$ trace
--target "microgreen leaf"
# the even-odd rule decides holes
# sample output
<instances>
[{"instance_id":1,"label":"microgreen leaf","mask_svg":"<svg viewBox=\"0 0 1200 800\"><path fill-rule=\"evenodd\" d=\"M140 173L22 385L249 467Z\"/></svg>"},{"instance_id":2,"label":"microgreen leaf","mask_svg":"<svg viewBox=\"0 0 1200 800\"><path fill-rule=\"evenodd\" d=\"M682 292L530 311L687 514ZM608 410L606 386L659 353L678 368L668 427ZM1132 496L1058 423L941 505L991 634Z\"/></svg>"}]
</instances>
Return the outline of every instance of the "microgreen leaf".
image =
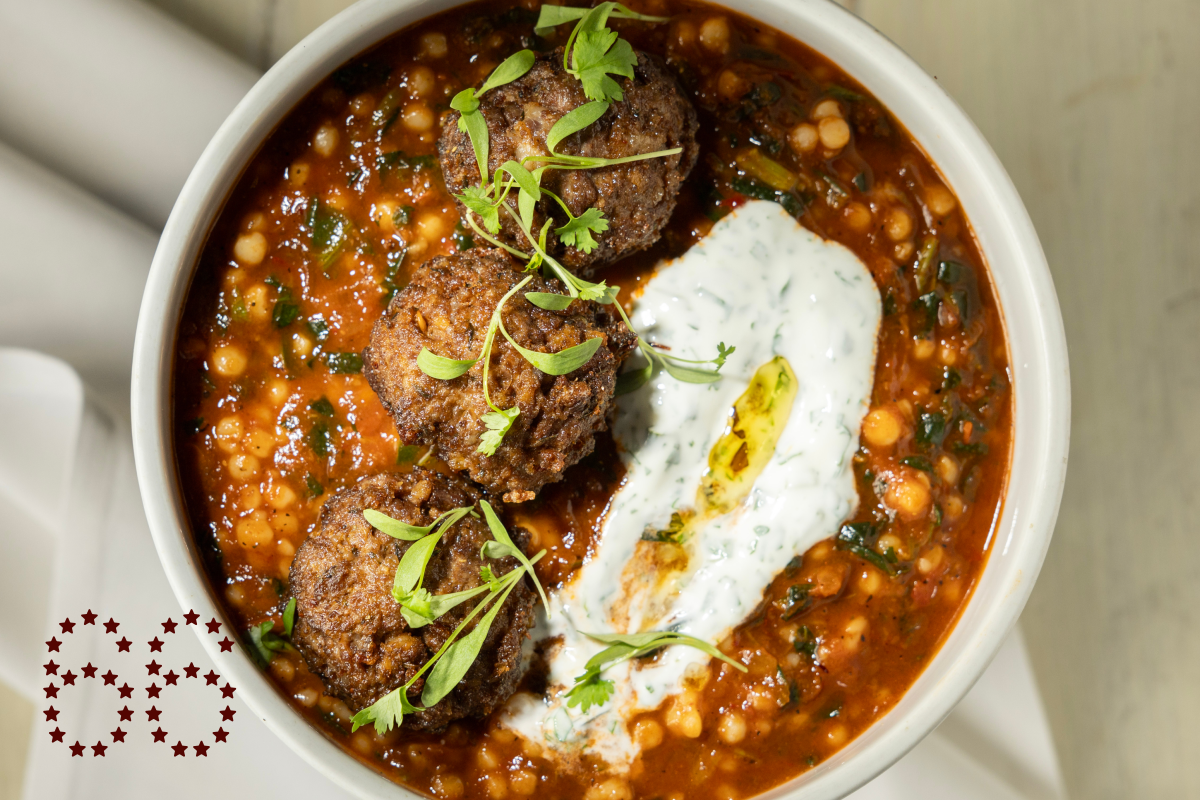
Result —
<instances>
[{"instance_id":1,"label":"microgreen leaf","mask_svg":"<svg viewBox=\"0 0 1200 800\"><path fill-rule=\"evenodd\" d=\"M252 626L246 632L254 659L263 669L269 666L275 652L280 652L291 648L288 642L273 632L274 621L268 620L258 625Z\"/></svg>"},{"instance_id":2,"label":"microgreen leaf","mask_svg":"<svg viewBox=\"0 0 1200 800\"><path fill-rule=\"evenodd\" d=\"M484 517L495 540L510 550L509 554L520 562L533 580L544 605L548 610L549 606L545 592L533 569L533 564L515 544L490 504L485 499L480 501Z\"/></svg>"},{"instance_id":3,"label":"microgreen leaf","mask_svg":"<svg viewBox=\"0 0 1200 800\"><path fill-rule=\"evenodd\" d=\"M381 735L401 724L405 714L414 713L423 709L413 706L407 697L408 683L404 686L399 687L371 705L359 711L352 719L352 732L369 723L373 723L377 733Z\"/></svg>"},{"instance_id":4,"label":"microgreen leaf","mask_svg":"<svg viewBox=\"0 0 1200 800\"><path fill-rule=\"evenodd\" d=\"M403 555L396 570L393 587L393 595L397 602L403 602L403 598L419 587L423 579L425 571L434 549L444 533L460 519L473 511L471 507L460 507L442 514L428 527L429 533L413 543ZM440 528L434 534L433 529L440 524Z\"/></svg>"},{"instance_id":5,"label":"microgreen leaf","mask_svg":"<svg viewBox=\"0 0 1200 800\"><path fill-rule=\"evenodd\" d=\"M422 372L431 377L441 380L450 380L458 377L465 373L476 363L477 359L454 360L437 355L423 347L418 355L417 362L418 366Z\"/></svg>"},{"instance_id":6,"label":"microgreen leaf","mask_svg":"<svg viewBox=\"0 0 1200 800\"><path fill-rule=\"evenodd\" d=\"M632 634L602 634L584 633L589 637L604 643L634 648L634 658L665 646L684 645L697 649L732 666L742 672L748 671L746 666L723 653L713 645L696 637L677 632L668 631L664 632L647 632ZM588 666L593 666L592 661L588 661Z\"/></svg>"},{"instance_id":7,"label":"microgreen leaf","mask_svg":"<svg viewBox=\"0 0 1200 800\"><path fill-rule=\"evenodd\" d=\"M549 375L563 375L575 371L588 362L602 343L601 337L592 337L579 344L555 353L546 353L527 349L519 345L511 336L501 321L500 330L512 346L528 361L539 370Z\"/></svg>"},{"instance_id":8,"label":"microgreen leaf","mask_svg":"<svg viewBox=\"0 0 1200 800\"><path fill-rule=\"evenodd\" d=\"M521 189L529 193L535 201L541 201L541 192L540 185L541 170L530 171L519 163L513 160L508 160L499 168L510 175Z\"/></svg>"},{"instance_id":9,"label":"microgreen leaf","mask_svg":"<svg viewBox=\"0 0 1200 800\"><path fill-rule=\"evenodd\" d=\"M397 520L374 509L366 508L363 512L364 517L371 526L391 537L406 541L417 541L430 533L435 523L428 526L419 527Z\"/></svg>"},{"instance_id":10,"label":"microgreen leaf","mask_svg":"<svg viewBox=\"0 0 1200 800\"><path fill-rule=\"evenodd\" d=\"M493 455L516 418L520 412L519 406L514 406L508 409L495 411L484 414L481 419L487 429L481 437L477 451L489 456Z\"/></svg>"},{"instance_id":11,"label":"microgreen leaf","mask_svg":"<svg viewBox=\"0 0 1200 800\"><path fill-rule=\"evenodd\" d=\"M599 672L596 672L583 681L578 683L567 693L568 701L568 707L578 706L581 712L586 714L593 705L602 706L612 697L615 687L613 681L599 678Z\"/></svg>"},{"instance_id":12,"label":"microgreen leaf","mask_svg":"<svg viewBox=\"0 0 1200 800\"><path fill-rule=\"evenodd\" d=\"M496 616L516 582L514 580L494 601L491 607L470 633L454 642L443 654L428 676L420 699L427 707L436 704L458 685L478 656Z\"/></svg>"},{"instance_id":13,"label":"microgreen leaf","mask_svg":"<svg viewBox=\"0 0 1200 800\"><path fill-rule=\"evenodd\" d=\"M286 636L291 637L294 625L297 603L295 597L291 597L286 605L283 615L283 623Z\"/></svg>"},{"instance_id":14,"label":"microgreen leaf","mask_svg":"<svg viewBox=\"0 0 1200 800\"><path fill-rule=\"evenodd\" d=\"M476 96L477 97L494 88L513 82L527 73L535 62L535 55L529 48L517 52L510 56L498 65L480 87Z\"/></svg>"},{"instance_id":15,"label":"microgreen leaf","mask_svg":"<svg viewBox=\"0 0 1200 800\"><path fill-rule=\"evenodd\" d=\"M564 295L555 293L533 292L529 292L524 295L529 302L538 307L546 310L557 311L566 309L574 300L568 295Z\"/></svg>"},{"instance_id":16,"label":"microgreen leaf","mask_svg":"<svg viewBox=\"0 0 1200 800\"><path fill-rule=\"evenodd\" d=\"M621 395L633 392L640 388L650 380L653 370L653 361L642 367L627 370L617 377L615 389L615 395Z\"/></svg>"},{"instance_id":17,"label":"microgreen leaf","mask_svg":"<svg viewBox=\"0 0 1200 800\"><path fill-rule=\"evenodd\" d=\"M484 592L496 588L489 583L462 591L440 595L431 595L424 589L416 590L409 599L402 602L401 612L410 628L417 629L429 624L462 603Z\"/></svg>"},{"instance_id":18,"label":"microgreen leaf","mask_svg":"<svg viewBox=\"0 0 1200 800\"><path fill-rule=\"evenodd\" d=\"M451 107L460 111L458 126L461 131L467 133L473 147L481 177L481 182L486 182L488 173L489 141L487 122L479 111L474 89L470 88L460 91L451 101Z\"/></svg>"},{"instance_id":19,"label":"microgreen leaf","mask_svg":"<svg viewBox=\"0 0 1200 800\"><path fill-rule=\"evenodd\" d=\"M551 128L546 137L546 147L553 154L557 145L563 140L573 134L586 128L595 122L606 113L610 106L609 102L601 100L596 100L584 104L572 110L559 119Z\"/></svg>"},{"instance_id":20,"label":"microgreen leaf","mask_svg":"<svg viewBox=\"0 0 1200 800\"><path fill-rule=\"evenodd\" d=\"M564 23L580 19L593 9L585 7L556 6L547 4L541 7L539 17L535 25L535 32L539 35L546 35L552 28ZM634 12L624 5L617 3L606 3L602 5L613 7L610 13L611 18L637 20L651 22L666 22L669 18L645 15Z\"/></svg>"},{"instance_id":21,"label":"microgreen leaf","mask_svg":"<svg viewBox=\"0 0 1200 800\"><path fill-rule=\"evenodd\" d=\"M599 101L619 101L623 99L623 92L620 85L609 75L633 78L637 57L628 41L619 38L616 32L606 29L579 32L572 55L572 63L575 73L581 82L585 94L589 99Z\"/></svg>"},{"instance_id":22,"label":"microgreen leaf","mask_svg":"<svg viewBox=\"0 0 1200 800\"><path fill-rule=\"evenodd\" d=\"M480 217L485 228L490 232L494 234L499 232L500 228L499 211L491 197L490 191L477 186L467 186L462 194L456 196L468 209Z\"/></svg>"},{"instance_id":23,"label":"microgreen leaf","mask_svg":"<svg viewBox=\"0 0 1200 800\"><path fill-rule=\"evenodd\" d=\"M591 233L602 233L608 230L609 225L600 209L593 207L588 209L581 215L572 219L565 225L556 229L561 242L566 245L575 247L585 253L590 253L599 245Z\"/></svg>"}]
</instances>

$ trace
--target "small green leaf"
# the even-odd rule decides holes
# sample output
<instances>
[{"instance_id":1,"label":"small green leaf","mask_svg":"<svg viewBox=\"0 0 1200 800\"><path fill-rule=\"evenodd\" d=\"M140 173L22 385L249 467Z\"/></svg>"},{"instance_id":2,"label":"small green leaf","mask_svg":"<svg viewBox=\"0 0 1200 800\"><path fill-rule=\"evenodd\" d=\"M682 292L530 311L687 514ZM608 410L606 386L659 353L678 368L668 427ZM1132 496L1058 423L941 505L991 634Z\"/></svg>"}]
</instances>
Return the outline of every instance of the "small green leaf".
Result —
<instances>
[{"instance_id":1,"label":"small green leaf","mask_svg":"<svg viewBox=\"0 0 1200 800\"><path fill-rule=\"evenodd\" d=\"M583 32L578 35L573 54L573 64L580 80L585 94L590 100L619 101L623 99L623 89L610 75L632 78L638 60L629 41L619 38L615 32L605 29Z\"/></svg>"},{"instance_id":2,"label":"small green leaf","mask_svg":"<svg viewBox=\"0 0 1200 800\"><path fill-rule=\"evenodd\" d=\"M322 458L328 455L332 445L332 435L327 424L323 420L314 424L309 432L308 439L309 446L315 455Z\"/></svg>"},{"instance_id":3,"label":"small green leaf","mask_svg":"<svg viewBox=\"0 0 1200 800\"><path fill-rule=\"evenodd\" d=\"M401 613L411 629L418 629L429 624L464 602L487 591L491 591L495 588L490 583L458 592L441 595L430 595L424 588L412 593L411 600L402 601Z\"/></svg>"},{"instance_id":4,"label":"small green leaf","mask_svg":"<svg viewBox=\"0 0 1200 800\"><path fill-rule=\"evenodd\" d=\"M428 675L421 697L422 703L429 707L440 701L458 685L478 656L492 625L508 594L507 590L494 601L492 606L476 624L472 631L456 641L446 650Z\"/></svg>"},{"instance_id":5,"label":"small green leaf","mask_svg":"<svg viewBox=\"0 0 1200 800\"><path fill-rule=\"evenodd\" d=\"M546 137L546 146L551 153L555 153L555 148L560 142L573 134L586 128L602 117L610 107L610 103L602 100L596 100L582 105L569 112L559 119L551 128Z\"/></svg>"},{"instance_id":6,"label":"small green leaf","mask_svg":"<svg viewBox=\"0 0 1200 800\"><path fill-rule=\"evenodd\" d=\"M416 541L425 537L431 532L433 525L425 526L416 526L397 520L374 509L367 508L363 510L364 517L371 526L383 533L394 538L406 541Z\"/></svg>"},{"instance_id":7,"label":"small green leaf","mask_svg":"<svg viewBox=\"0 0 1200 800\"><path fill-rule=\"evenodd\" d=\"M528 361L539 370L549 375L564 375L579 369L591 359L602 343L602 337L592 337L579 344L555 353L545 353L527 349L517 344L501 323L500 330L512 346Z\"/></svg>"},{"instance_id":8,"label":"small green leaf","mask_svg":"<svg viewBox=\"0 0 1200 800\"><path fill-rule=\"evenodd\" d=\"M320 482L312 475L308 474L305 479L306 485L306 490L310 498L314 498L320 496L324 493L324 488Z\"/></svg>"},{"instance_id":9,"label":"small green leaf","mask_svg":"<svg viewBox=\"0 0 1200 800\"><path fill-rule=\"evenodd\" d=\"M930 462L927 458L920 456L909 456L901 459L901 463L915 469L931 473L933 472L933 468Z\"/></svg>"},{"instance_id":10,"label":"small green leaf","mask_svg":"<svg viewBox=\"0 0 1200 800\"><path fill-rule=\"evenodd\" d=\"M579 7L557 6L546 4L541 7L539 16L535 26L535 33L542 36L546 35L552 28L569 21L578 20L594 10L586 7ZM608 7L609 13L604 16L605 21L610 14L612 18L636 20L659 23L668 21L670 18L645 15L634 12L624 5L617 3L605 3L600 6Z\"/></svg>"},{"instance_id":11,"label":"small green leaf","mask_svg":"<svg viewBox=\"0 0 1200 800\"><path fill-rule=\"evenodd\" d=\"M393 728L401 725L405 714L414 713L423 709L413 706L406 696L408 684L392 691L370 706L359 711L352 719L352 732L367 724L374 723L374 728L379 735L383 735Z\"/></svg>"},{"instance_id":12,"label":"small green leaf","mask_svg":"<svg viewBox=\"0 0 1200 800\"><path fill-rule=\"evenodd\" d=\"M490 191L477 186L467 186L462 194L456 196L469 210L479 216L486 230L493 234L499 233L500 227L499 210L492 200Z\"/></svg>"},{"instance_id":13,"label":"small green leaf","mask_svg":"<svg viewBox=\"0 0 1200 800\"><path fill-rule=\"evenodd\" d=\"M526 299L534 305L545 310L558 311L566 309L574 301L569 295L565 295L554 293L530 292L525 294Z\"/></svg>"},{"instance_id":14,"label":"small green leaf","mask_svg":"<svg viewBox=\"0 0 1200 800\"><path fill-rule=\"evenodd\" d=\"M420 453L421 447L414 445L401 445L397 451L397 457L396 464L403 464L415 462Z\"/></svg>"},{"instance_id":15,"label":"small green leaf","mask_svg":"<svg viewBox=\"0 0 1200 800\"><path fill-rule=\"evenodd\" d=\"M608 230L609 225L600 209L593 207L588 209L581 215L572 219L565 225L555 230L564 245L573 246L585 253L591 253L599 245L592 233L602 233Z\"/></svg>"},{"instance_id":16,"label":"small green leaf","mask_svg":"<svg viewBox=\"0 0 1200 800\"><path fill-rule=\"evenodd\" d=\"M526 49L517 52L510 56L501 63L482 84L476 96L477 97L492 89L515 81L527 73L533 65L535 60L535 54L530 50Z\"/></svg>"},{"instance_id":17,"label":"small green leaf","mask_svg":"<svg viewBox=\"0 0 1200 800\"><path fill-rule=\"evenodd\" d=\"M361 354L356 352L332 352L325 355L326 365L333 374L353 374L361 372L363 364Z\"/></svg>"},{"instance_id":18,"label":"small green leaf","mask_svg":"<svg viewBox=\"0 0 1200 800\"><path fill-rule=\"evenodd\" d=\"M481 419L487 429L481 437L477 451L489 456L493 455L516 418L520 412L519 406L514 406L506 410L494 411L484 414Z\"/></svg>"},{"instance_id":19,"label":"small green leaf","mask_svg":"<svg viewBox=\"0 0 1200 800\"><path fill-rule=\"evenodd\" d=\"M323 396L309 404L309 409L322 416L331 417L335 415L335 409L330 401Z\"/></svg>"},{"instance_id":20,"label":"small green leaf","mask_svg":"<svg viewBox=\"0 0 1200 800\"><path fill-rule=\"evenodd\" d=\"M291 637L294 625L297 603L295 597L291 597L286 605L283 615L283 622L285 634L289 637Z\"/></svg>"},{"instance_id":21,"label":"small green leaf","mask_svg":"<svg viewBox=\"0 0 1200 800\"><path fill-rule=\"evenodd\" d=\"M514 543L492 507L486 500L481 500L480 504L483 511L484 517L495 540L511 550L511 555L519 561L533 580L545 607L549 608L547 597L534 571L532 563Z\"/></svg>"},{"instance_id":22,"label":"small green leaf","mask_svg":"<svg viewBox=\"0 0 1200 800\"><path fill-rule=\"evenodd\" d=\"M501 165L500 170L510 175L521 189L531 195L534 201L541 201L540 179L541 168L532 172L516 161L510 160Z\"/></svg>"},{"instance_id":23,"label":"small green leaf","mask_svg":"<svg viewBox=\"0 0 1200 800\"><path fill-rule=\"evenodd\" d=\"M423 347L418 355L417 362L418 366L422 372L431 377L440 380L451 380L464 374L476 363L477 359L457 360L446 358L435 354Z\"/></svg>"},{"instance_id":24,"label":"small green leaf","mask_svg":"<svg viewBox=\"0 0 1200 800\"><path fill-rule=\"evenodd\" d=\"M587 713L593 705L602 706L612 697L615 687L613 681L599 678L599 673L595 673L591 679L577 684L566 694L568 707L578 706L581 713Z\"/></svg>"},{"instance_id":25,"label":"small green leaf","mask_svg":"<svg viewBox=\"0 0 1200 800\"><path fill-rule=\"evenodd\" d=\"M648 362L645 366L627 370L617 377L615 389L615 395L619 396L633 392L640 388L650 380L653 370L653 362Z\"/></svg>"}]
</instances>

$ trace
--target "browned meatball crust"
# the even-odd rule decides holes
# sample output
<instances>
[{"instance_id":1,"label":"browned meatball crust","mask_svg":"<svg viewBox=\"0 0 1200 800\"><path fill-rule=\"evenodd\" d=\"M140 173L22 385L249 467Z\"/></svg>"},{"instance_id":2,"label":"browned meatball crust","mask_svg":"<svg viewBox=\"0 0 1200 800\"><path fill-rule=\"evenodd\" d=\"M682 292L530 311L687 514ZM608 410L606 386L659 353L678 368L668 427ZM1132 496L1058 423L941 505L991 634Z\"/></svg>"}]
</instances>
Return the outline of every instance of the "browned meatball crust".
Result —
<instances>
[{"instance_id":1,"label":"browned meatball crust","mask_svg":"<svg viewBox=\"0 0 1200 800\"><path fill-rule=\"evenodd\" d=\"M518 405L521 411L492 457L476 452L486 428L479 418L490 411L483 397L482 361L461 376L447 381L425 376L416 362L422 347L448 359L473 359L479 357L492 313L504 295L524 277L518 265L502 251L473 249L455 255L434 258L420 267L374 327L369 347L363 352L364 374L397 423L399 434L406 443L432 445L445 462L511 503L532 499L542 486L560 479L565 469L593 451L595 433L606 429L619 366L636 345L636 338L607 306L578 300L562 311L547 311L533 305L523 296L527 292L566 293L561 283L536 276L506 303L503 314L505 328L522 347L553 354L597 336L605 341L585 365L566 375L550 376L533 367L497 332L489 363L489 392L493 403L504 410Z\"/></svg>"},{"instance_id":2,"label":"browned meatball crust","mask_svg":"<svg viewBox=\"0 0 1200 800\"><path fill-rule=\"evenodd\" d=\"M562 244L551 231L547 251L567 267L577 269L604 264L653 245L672 214L680 187L694 165L699 151L695 138L698 125L695 111L673 77L657 59L639 52L633 79L618 78L625 96L594 124L562 141L556 149L560 154L615 158L681 147L680 154L589 170L547 170L541 184L561 197L576 217L592 206L603 211L610 224L608 230L595 236L600 245L589 254ZM548 153L545 136L562 116L587 102L579 80L563 70L563 49L540 55L528 73L518 80L487 92L479 103L489 129L489 174L505 162ZM456 194L480 182L478 166L468 135L458 129L457 111L444 121L438 150L447 189ZM529 243L509 215L502 213L501 240L523 251L530 251ZM542 198L532 230L540 231L548 212L559 227L568 220L552 198ZM515 191L510 204L516 208Z\"/></svg>"},{"instance_id":3,"label":"browned meatball crust","mask_svg":"<svg viewBox=\"0 0 1200 800\"><path fill-rule=\"evenodd\" d=\"M371 508L412 525L425 526L449 509L475 504L481 495L464 480L416 468L411 473L373 475L331 497L322 508L318 529L299 547L290 571L290 590L298 605L292 639L311 670L322 678L329 691L345 700L355 710L362 709L408 681L442 645L475 603L467 602L427 626L411 631L391 593L398 562L411 543L391 538L368 524L362 510ZM486 716L512 695L523 673L522 642L533 622L534 593L524 578L512 591L495 620L479 656L460 684L432 708L405 717L403 727L413 730L439 730L457 718ZM433 594L454 592L482 585L480 549L491 537L485 521L465 516L443 535L428 565L423 585ZM498 576L518 566L513 558L486 561ZM518 547L526 548L529 534L517 528L511 535ZM410 699L418 706L424 676L410 689Z\"/></svg>"}]
</instances>

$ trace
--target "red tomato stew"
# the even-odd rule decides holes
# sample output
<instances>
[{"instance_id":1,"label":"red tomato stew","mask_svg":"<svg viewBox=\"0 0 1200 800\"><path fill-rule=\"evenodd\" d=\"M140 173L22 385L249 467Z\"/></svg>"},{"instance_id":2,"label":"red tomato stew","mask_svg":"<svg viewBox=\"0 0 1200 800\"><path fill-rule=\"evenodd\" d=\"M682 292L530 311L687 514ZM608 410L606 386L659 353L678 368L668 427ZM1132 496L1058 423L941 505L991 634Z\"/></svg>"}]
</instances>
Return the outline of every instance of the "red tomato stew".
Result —
<instances>
[{"instance_id":1,"label":"red tomato stew","mask_svg":"<svg viewBox=\"0 0 1200 800\"><path fill-rule=\"evenodd\" d=\"M937 652L981 576L1004 494L1012 430L1011 386L1002 321L984 261L957 200L917 143L878 101L822 55L751 18L694 0L645 0L631 9L664 21L609 17L606 28L573 34L577 17L536 32L538 2L469 4L421 21L343 66L313 90L266 141L230 195L199 259L178 336L174 402L177 461L194 535L228 619L244 633L244 645L297 710L364 764L423 794L440 797L745 798L767 790L823 762L890 710ZM732 210L752 199L774 201L811 231L850 249L871 272L882 303L873 386L852 465L860 503L852 517L777 573L751 614L715 647L745 672L717 658L679 694L625 722L640 753L619 770L593 755L567 760L499 723L499 708L514 690L555 691L525 648L541 587L554 596L594 554L606 512L625 478L621 445L607 429L638 340L622 320L662 261L680 256ZM420 674L454 638L484 625L466 602L424 627L412 622L417 590L394 575L440 514L469 505L475 512L448 526L422 576L430 597L473 591L503 607L475 663L440 702L383 731L354 717L398 687L415 706L440 666ZM675 152L614 165L596 160L596 178L565 168L539 173L543 197L526 217L518 166L505 173L496 153L585 159L624 158L632 148ZM622 287L617 308L604 296L549 309L499 298L530 275L526 291L583 296L600 280ZM529 109L592 108L600 117L550 146ZM568 372L521 355L505 336L531 350L591 358ZM491 412L521 409L485 454ZM487 187L477 165L478 123L492 143ZM485 499L512 537L509 550L486 524ZM396 529L367 525L369 507L393 519ZM474 360L489 341L490 385ZM435 361L416 362L423 342L439 342ZM544 261L533 273L503 246Z\"/></svg>"}]
</instances>

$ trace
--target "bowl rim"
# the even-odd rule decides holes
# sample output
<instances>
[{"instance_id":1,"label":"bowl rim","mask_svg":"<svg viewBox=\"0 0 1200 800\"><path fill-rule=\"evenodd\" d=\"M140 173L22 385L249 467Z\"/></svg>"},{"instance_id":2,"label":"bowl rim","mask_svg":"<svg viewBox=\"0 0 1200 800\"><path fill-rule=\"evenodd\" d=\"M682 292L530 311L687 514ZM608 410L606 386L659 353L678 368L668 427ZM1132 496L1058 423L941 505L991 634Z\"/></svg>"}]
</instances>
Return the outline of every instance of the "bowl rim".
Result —
<instances>
[{"instance_id":1,"label":"bowl rim","mask_svg":"<svg viewBox=\"0 0 1200 800\"><path fill-rule=\"evenodd\" d=\"M1013 184L986 140L958 105L911 58L869 24L829 0L734 0L722 4L777 28L825 55L878 98L924 149L958 197L980 245L999 302L1008 345L1014 400L1012 452L1002 511L994 526L988 563L956 623L918 679L892 709L824 763L758 797L815 800L845 796L884 771L934 729L981 676L1024 607L1050 543L1065 480L1070 426L1070 386L1065 333L1049 269L1032 223ZM339 65L413 22L459 4L461 0L362 0L325 23L280 59L247 94L217 131L187 179L160 238L143 296L134 349L131 406L135 461L148 523L162 566L181 605L224 620L189 531L175 467L171 399L176 330L202 245L228 194L267 136L305 94ZM333 782L362 798L419 797L353 758L300 716L240 648L222 655L212 637L200 636L203 646L270 730Z\"/></svg>"}]
</instances>

